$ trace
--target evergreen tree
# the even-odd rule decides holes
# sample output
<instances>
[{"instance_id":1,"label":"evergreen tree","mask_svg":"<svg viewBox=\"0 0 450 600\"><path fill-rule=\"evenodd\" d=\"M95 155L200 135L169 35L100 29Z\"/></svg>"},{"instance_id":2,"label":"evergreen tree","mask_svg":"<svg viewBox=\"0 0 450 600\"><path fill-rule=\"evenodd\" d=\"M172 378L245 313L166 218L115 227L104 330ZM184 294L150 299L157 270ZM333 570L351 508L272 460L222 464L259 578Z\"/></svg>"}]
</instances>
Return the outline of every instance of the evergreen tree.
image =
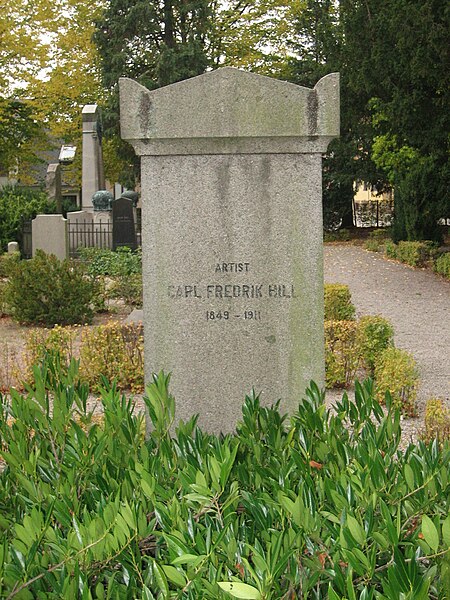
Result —
<instances>
[{"instance_id":1,"label":"evergreen tree","mask_svg":"<svg viewBox=\"0 0 450 600\"><path fill-rule=\"evenodd\" d=\"M291 13L294 35L290 45L296 56L290 59L288 75L289 79L297 84L313 87L321 77L335 71L342 71L341 57L343 40L337 4L332 0L307 0L302 3L294 4ZM355 176L355 155L357 148L348 126L350 104L346 102L345 79L341 80L341 137L331 143L323 164L323 204L325 228L332 229L342 224L347 226L352 224L352 209L353 183Z\"/></svg>"},{"instance_id":2,"label":"evergreen tree","mask_svg":"<svg viewBox=\"0 0 450 600\"><path fill-rule=\"evenodd\" d=\"M122 76L133 78L150 89L176 82L203 73L208 65L206 50L207 35L210 25L210 0L165 0L161 2L154 0L110 0L97 27L94 37L101 59L102 82L108 93L104 111L105 138L110 138L122 162L115 175L123 183L130 186L134 185L134 176L138 174L137 160L129 145L119 139L118 79Z\"/></svg>"},{"instance_id":3,"label":"evergreen tree","mask_svg":"<svg viewBox=\"0 0 450 600\"><path fill-rule=\"evenodd\" d=\"M394 185L394 239L440 239L439 218L447 217L450 211L449 190L448 133L450 124L449 87L450 68L448 39L450 8L444 0L369 0L362 2L341 0L341 20L345 36L344 59L349 95L365 103L368 148L365 152L384 173L385 182Z\"/></svg>"}]
</instances>

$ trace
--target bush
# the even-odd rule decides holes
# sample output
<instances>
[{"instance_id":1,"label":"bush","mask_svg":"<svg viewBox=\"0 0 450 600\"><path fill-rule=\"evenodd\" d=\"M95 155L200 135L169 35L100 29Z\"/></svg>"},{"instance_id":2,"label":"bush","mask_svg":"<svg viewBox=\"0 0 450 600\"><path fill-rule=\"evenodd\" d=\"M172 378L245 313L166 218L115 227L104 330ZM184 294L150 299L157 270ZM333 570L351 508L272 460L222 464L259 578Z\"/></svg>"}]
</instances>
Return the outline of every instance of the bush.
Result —
<instances>
[{"instance_id":1,"label":"bush","mask_svg":"<svg viewBox=\"0 0 450 600\"><path fill-rule=\"evenodd\" d=\"M417 241L401 241L397 244L388 240L385 245L385 252L388 257L395 259L414 267L421 267L427 264L436 255L437 249L436 244L430 241L425 241L421 242Z\"/></svg>"},{"instance_id":2,"label":"bush","mask_svg":"<svg viewBox=\"0 0 450 600\"><path fill-rule=\"evenodd\" d=\"M21 242L21 229L24 222L35 217L39 213L47 213L52 211L52 208L48 201L47 195L43 192L19 188L15 186L6 186L0 189L0 251L6 249L8 242L13 241Z\"/></svg>"},{"instance_id":3,"label":"bush","mask_svg":"<svg viewBox=\"0 0 450 600\"><path fill-rule=\"evenodd\" d=\"M397 246L393 241L387 240L385 244L385 252L386 256L392 259L397 259Z\"/></svg>"},{"instance_id":4,"label":"bush","mask_svg":"<svg viewBox=\"0 0 450 600\"><path fill-rule=\"evenodd\" d=\"M369 239L365 242L365 248L370 251L376 252L380 251L381 245L387 240L389 236L385 229L376 229L371 231L369 235Z\"/></svg>"},{"instance_id":5,"label":"bush","mask_svg":"<svg viewBox=\"0 0 450 600\"><path fill-rule=\"evenodd\" d=\"M425 412L425 429L422 437L427 443L436 439L441 443L447 440L450 440L450 409L446 407L443 400L439 398L432 398L427 400Z\"/></svg>"},{"instance_id":6,"label":"bush","mask_svg":"<svg viewBox=\"0 0 450 600\"><path fill-rule=\"evenodd\" d=\"M126 247L121 247L114 252L108 249L92 248L80 248L80 260L87 265L88 273L94 276L104 275L113 277L118 276L128 276L134 274L142 273L142 255L140 249L134 252Z\"/></svg>"},{"instance_id":7,"label":"bush","mask_svg":"<svg viewBox=\"0 0 450 600\"><path fill-rule=\"evenodd\" d=\"M80 357L80 372L82 379L91 386L98 387L102 385L102 375L110 380L115 380L119 389L130 389L135 392L142 391L144 382L143 345L143 333L141 325L110 322L108 324L83 330L81 338Z\"/></svg>"},{"instance_id":8,"label":"bush","mask_svg":"<svg viewBox=\"0 0 450 600\"><path fill-rule=\"evenodd\" d=\"M8 278L12 268L20 259L20 252L15 253L6 253L0 256L0 278Z\"/></svg>"},{"instance_id":9,"label":"bush","mask_svg":"<svg viewBox=\"0 0 450 600\"><path fill-rule=\"evenodd\" d=\"M348 387L353 381L361 361L358 345L358 324L354 321L330 320L325 322L325 360L326 386L329 388L340 387Z\"/></svg>"},{"instance_id":10,"label":"bush","mask_svg":"<svg viewBox=\"0 0 450 600\"><path fill-rule=\"evenodd\" d=\"M414 358L411 354L403 350L392 347L387 347L382 353L378 362L375 366L374 373L377 397L380 402L384 402L386 393L389 392L394 405L400 409L409 416L416 416L415 402L419 380L418 372Z\"/></svg>"},{"instance_id":11,"label":"bush","mask_svg":"<svg viewBox=\"0 0 450 600\"><path fill-rule=\"evenodd\" d=\"M365 243L365 249L369 251L375 252L379 252L380 250L380 242L376 239L368 239Z\"/></svg>"},{"instance_id":12,"label":"bush","mask_svg":"<svg viewBox=\"0 0 450 600\"><path fill-rule=\"evenodd\" d=\"M350 231L344 228L336 231L328 231L324 232L324 242L336 242L349 241L351 238Z\"/></svg>"},{"instance_id":13,"label":"bush","mask_svg":"<svg viewBox=\"0 0 450 600\"><path fill-rule=\"evenodd\" d=\"M87 386L80 384L74 363L64 378L53 377L54 365L49 362L35 372L36 383L24 397L13 391L10 406L0 402L0 432L6 471L0 478L2 553L0 565L0 598L184 598L205 600L307 598L319 600L342 598L446 598L450 518L448 514L450 448L428 446L421 442L400 452L400 413L392 407L385 415L374 398L370 383L356 386L355 403L344 395L335 414L326 410L318 387L313 385L289 420L276 407L263 407L255 396L245 398L242 420L234 435L212 436L198 428L194 418L169 432L175 417L175 402L168 390L168 378L161 374L148 386L145 403L153 425L147 441L142 441L142 416L133 413L133 406L112 386L105 386L101 396L104 425L86 410ZM53 397L53 411L45 398Z\"/></svg>"},{"instance_id":14,"label":"bush","mask_svg":"<svg viewBox=\"0 0 450 600\"><path fill-rule=\"evenodd\" d=\"M128 276L119 276L112 281L107 292L108 298L117 299L119 298L124 300L125 304L139 308L142 307L143 301L143 289L142 274L133 274Z\"/></svg>"},{"instance_id":15,"label":"bush","mask_svg":"<svg viewBox=\"0 0 450 600\"><path fill-rule=\"evenodd\" d=\"M68 260L60 261L53 255L46 255L43 251L38 251L35 258L28 261L20 261L12 267L11 274L6 291L6 300L11 309L12 317L19 322L45 325L49 326L90 322L93 316L92 304L95 300L98 290L98 286L94 279L86 276L85 268L81 264L72 263Z\"/></svg>"},{"instance_id":16,"label":"bush","mask_svg":"<svg viewBox=\"0 0 450 600\"><path fill-rule=\"evenodd\" d=\"M324 288L325 320L350 320L354 318L355 308L351 302L351 294L348 286L343 284L325 284Z\"/></svg>"},{"instance_id":17,"label":"bush","mask_svg":"<svg viewBox=\"0 0 450 600\"><path fill-rule=\"evenodd\" d=\"M441 255L435 260L433 268L435 272L449 279L450 279L450 251Z\"/></svg>"},{"instance_id":18,"label":"bush","mask_svg":"<svg viewBox=\"0 0 450 600\"><path fill-rule=\"evenodd\" d=\"M23 384L28 384L32 382L34 377L33 369L35 365L43 362L47 354L59 355L59 359L61 372L66 375L70 362L74 356L74 341L79 329L73 326L65 327L57 325L51 329L42 328L29 330L25 339L25 346L21 363L15 373L17 381Z\"/></svg>"},{"instance_id":19,"label":"bush","mask_svg":"<svg viewBox=\"0 0 450 600\"><path fill-rule=\"evenodd\" d=\"M435 248L432 242L406 241L400 241L397 246L396 255L397 259L404 263L414 267L420 267L425 265L427 261L429 261Z\"/></svg>"},{"instance_id":20,"label":"bush","mask_svg":"<svg viewBox=\"0 0 450 600\"><path fill-rule=\"evenodd\" d=\"M375 367L382 352L388 347L393 345L394 329L390 322L386 319L380 316L362 316L358 322L358 347L362 357L365 366L371 375L373 375Z\"/></svg>"},{"instance_id":21,"label":"bush","mask_svg":"<svg viewBox=\"0 0 450 600\"><path fill-rule=\"evenodd\" d=\"M7 283L5 282L0 280L0 318L8 314L8 310L6 301L5 294Z\"/></svg>"},{"instance_id":22,"label":"bush","mask_svg":"<svg viewBox=\"0 0 450 600\"><path fill-rule=\"evenodd\" d=\"M389 238L389 234L387 230L386 229L378 228L370 232L369 237L369 238L374 240L378 240L379 242L384 241Z\"/></svg>"}]
</instances>

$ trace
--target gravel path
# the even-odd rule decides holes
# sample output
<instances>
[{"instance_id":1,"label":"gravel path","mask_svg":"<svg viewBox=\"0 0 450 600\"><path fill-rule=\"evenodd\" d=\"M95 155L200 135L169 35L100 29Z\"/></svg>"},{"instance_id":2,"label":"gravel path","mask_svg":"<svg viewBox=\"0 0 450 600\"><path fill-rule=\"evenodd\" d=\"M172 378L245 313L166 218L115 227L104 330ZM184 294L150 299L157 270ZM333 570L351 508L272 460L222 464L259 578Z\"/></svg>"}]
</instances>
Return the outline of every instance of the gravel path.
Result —
<instances>
[{"instance_id":1,"label":"gravel path","mask_svg":"<svg viewBox=\"0 0 450 600\"><path fill-rule=\"evenodd\" d=\"M376 253L369 252L360 247L347 245L324 245L324 274L326 283L343 283L349 286L358 316L380 314L390 320L394 327L396 346L412 353L417 362L421 379L417 404L419 417L423 417L426 398L436 396L449 400L450 394L450 283L429 271L413 268L384 258ZM422 418L410 424L411 433L422 426Z\"/></svg>"}]
</instances>

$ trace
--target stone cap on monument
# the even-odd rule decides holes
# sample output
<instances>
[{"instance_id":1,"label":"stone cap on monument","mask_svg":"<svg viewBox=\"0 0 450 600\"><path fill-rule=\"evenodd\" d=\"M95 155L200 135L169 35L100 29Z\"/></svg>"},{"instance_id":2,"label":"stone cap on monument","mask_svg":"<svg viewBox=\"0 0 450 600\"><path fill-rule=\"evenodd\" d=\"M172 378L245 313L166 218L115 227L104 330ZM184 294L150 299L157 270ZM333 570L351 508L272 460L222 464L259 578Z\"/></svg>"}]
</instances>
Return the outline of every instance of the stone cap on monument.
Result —
<instances>
[{"instance_id":1,"label":"stone cap on monument","mask_svg":"<svg viewBox=\"0 0 450 600\"><path fill-rule=\"evenodd\" d=\"M99 114L98 105L96 104L88 104L83 106L82 113L82 119L83 123L88 122L94 122L98 120Z\"/></svg>"},{"instance_id":2,"label":"stone cap on monument","mask_svg":"<svg viewBox=\"0 0 450 600\"><path fill-rule=\"evenodd\" d=\"M339 136L339 73L332 73L322 78L313 89L229 67L225 67L151 91L130 78L119 79L121 124L121 137L133 145L138 155L262 153L287 153L324 152L332 139Z\"/></svg>"}]
</instances>

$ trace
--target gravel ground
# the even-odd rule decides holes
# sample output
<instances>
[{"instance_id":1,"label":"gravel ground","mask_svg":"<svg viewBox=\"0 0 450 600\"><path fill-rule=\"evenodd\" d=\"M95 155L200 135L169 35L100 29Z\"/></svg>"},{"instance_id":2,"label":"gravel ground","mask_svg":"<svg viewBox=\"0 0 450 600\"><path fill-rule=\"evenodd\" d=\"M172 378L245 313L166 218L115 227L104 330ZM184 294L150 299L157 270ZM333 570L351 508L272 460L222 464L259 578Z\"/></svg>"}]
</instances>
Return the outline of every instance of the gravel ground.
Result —
<instances>
[{"instance_id":1,"label":"gravel ground","mask_svg":"<svg viewBox=\"0 0 450 600\"><path fill-rule=\"evenodd\" d=\"M384 258L377 253L369 252L358 246L344 245L324 245L324 274L326 283L341 283L349 286L358 316L379 314L390 320L395 329L395 345L412 353L418 365L421 380L417 399L418 419L404 419L402 426L405 438L415 439L417 433L423 426L423 417L426 400L431 397L441 397L449 402L450 392L450 283L428 270L414 268ZM342 394L332 391L327 394L327 398L330 403Z\"/></svg>"}]
</instances>

